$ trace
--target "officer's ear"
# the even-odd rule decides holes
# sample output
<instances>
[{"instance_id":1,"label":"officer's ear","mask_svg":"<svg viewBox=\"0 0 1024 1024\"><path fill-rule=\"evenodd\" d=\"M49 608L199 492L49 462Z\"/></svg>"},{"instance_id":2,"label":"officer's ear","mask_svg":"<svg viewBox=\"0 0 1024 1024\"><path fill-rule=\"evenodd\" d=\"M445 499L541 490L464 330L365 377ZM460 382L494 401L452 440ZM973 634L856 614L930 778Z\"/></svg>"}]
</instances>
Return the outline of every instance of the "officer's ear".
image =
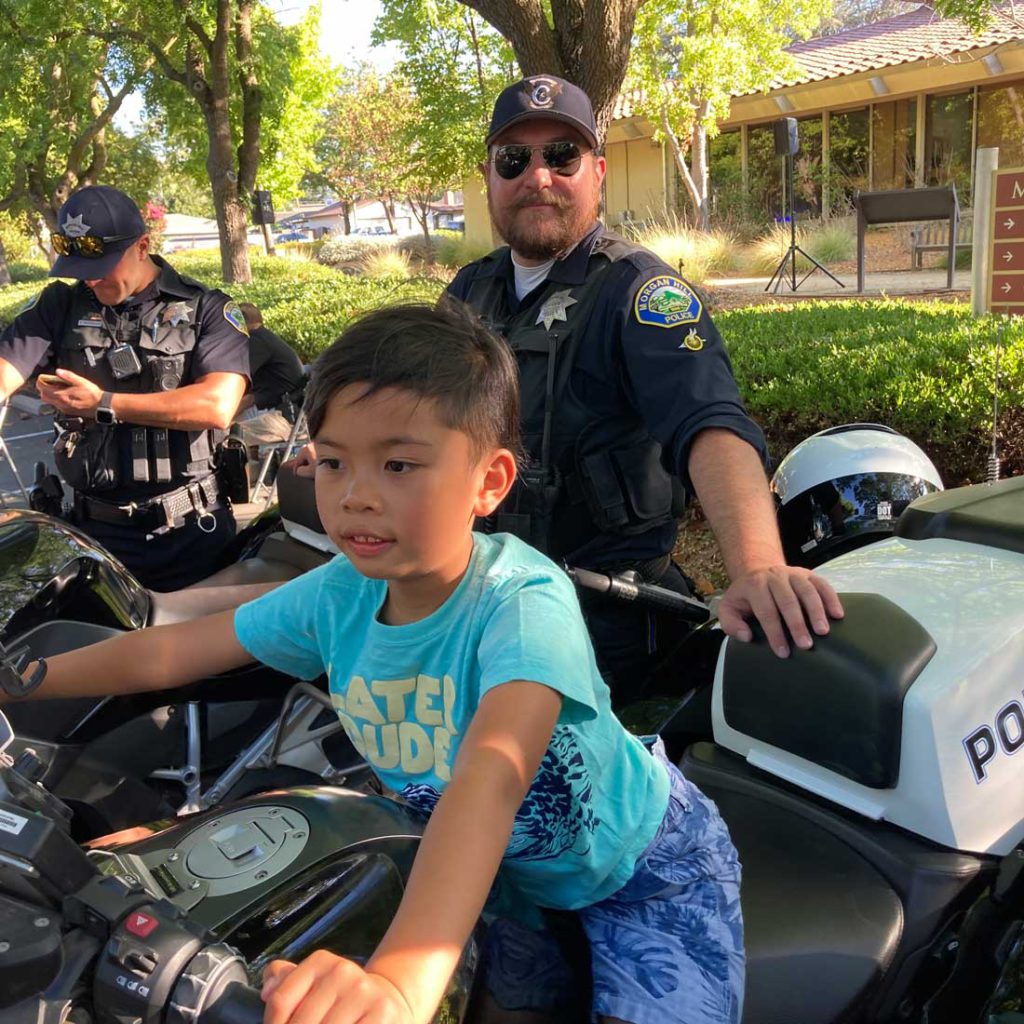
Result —
<instances>
[{"instance_id":1,"label":"officer's ear","mask_svg":"<svg viewBox=\"0 0 1024 1024\"><path fill-rule=\"evenodd\" d=\"M484 454L479 465L480 474L478 491L473 511L476 517L486 517L495 511L507 495L516 478L516 459L508 449L498 448Z\"/></svg>"},{"instance_id":2,"label":"officer's ear","mask_svg":"<svg viewBox=\"0 0 1024 1024\"><path fill-rule=\"evenodd\" d=\"M148 233L141 236L135 243L137 253L138 253L140 260L147 258L150 250L150 237Z\"/></svg>"}]
</instances>

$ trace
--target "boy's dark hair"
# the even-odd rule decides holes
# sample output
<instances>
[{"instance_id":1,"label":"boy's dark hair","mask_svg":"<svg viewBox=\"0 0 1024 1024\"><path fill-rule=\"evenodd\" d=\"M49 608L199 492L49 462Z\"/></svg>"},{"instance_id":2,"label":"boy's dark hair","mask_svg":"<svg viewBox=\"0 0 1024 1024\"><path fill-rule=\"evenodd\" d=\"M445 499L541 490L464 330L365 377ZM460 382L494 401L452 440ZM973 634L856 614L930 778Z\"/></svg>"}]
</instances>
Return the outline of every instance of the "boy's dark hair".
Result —
<instances>
[{"instance_id":1,"label":"boy's dark hair","mask_svg":"<svg viewBox=\"0 0 1024 1024\"><path fill-rule=\"evenodd\" d=\"M351 324L315 362L304 405L310 436L315 436L323 424L329 401L340 391L355 382L369 385L364 398L388 388L398 388L435 402L444 425L468 434L476 452L492 446L507 448L518 457L520 451L518 370L514 357L505 342L487 328L467 306L446 296L436 306L414 303L391 306L370 313Z\"/></svg>"},{"instance_id":2,"label":"boy's dark hair","mask_svg":"<svg viewBox=\"0 0 1024 1024\"><path fill-rule=\"evenodd\" d=\"M262 314L258 307L254 304L249 302L241 302L239 307L246 322L247 327L251 330L257 329L263 325L263 319Z\"/></svg>"}]
</instances>

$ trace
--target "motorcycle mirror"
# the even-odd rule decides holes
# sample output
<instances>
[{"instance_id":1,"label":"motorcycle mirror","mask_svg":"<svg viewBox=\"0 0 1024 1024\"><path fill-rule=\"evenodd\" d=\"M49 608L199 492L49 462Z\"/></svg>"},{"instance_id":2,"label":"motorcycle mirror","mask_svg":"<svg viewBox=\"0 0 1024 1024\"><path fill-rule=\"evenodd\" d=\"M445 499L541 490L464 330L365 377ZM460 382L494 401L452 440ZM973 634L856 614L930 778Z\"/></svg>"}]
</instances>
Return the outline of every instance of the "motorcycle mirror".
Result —
<instances>
[{"instance_id":1,"label":"motorcycle mirror","mask_svg":"<svg viewBox=\"0 0 1024 1024\"><path fill-rule=\"evenodd\" d=\"M5 753L6 749L14 739L14 733L9 721L4 713L0 710L0 765L8 765L12 763L10 757Z\"/></svg>"}]
</instances>

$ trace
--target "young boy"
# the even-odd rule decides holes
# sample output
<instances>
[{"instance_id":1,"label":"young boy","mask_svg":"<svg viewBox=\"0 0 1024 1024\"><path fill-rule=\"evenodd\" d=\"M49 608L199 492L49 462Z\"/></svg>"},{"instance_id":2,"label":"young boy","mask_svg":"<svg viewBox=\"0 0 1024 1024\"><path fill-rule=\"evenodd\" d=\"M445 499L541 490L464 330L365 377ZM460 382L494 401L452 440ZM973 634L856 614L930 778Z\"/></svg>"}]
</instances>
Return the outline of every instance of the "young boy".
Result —
<instances>
[{"instance_id":1,"label":"young boy","mask_svg":"<svg viewBox=\"0 0 1024 1024\"><path fill-rule=\"evenodd\" d=\"M431 1018L499 871L524 903L577 911L591 948L595 1019L636 1023L739 1021L742 998L743 960L736 855L714 806L660 756L627 733L613 715L570 581L553 563L511 536L474 534L473 522L498 507L516 477L518 402L515 362L504 344L459 306L382 309L353 324L318 361L305 405L316 454L316 497L320 518L343 555L252 603L196 622L141 631L52 661L39 697L168 688L258 659L299 678L329 677L332 697L350 738L387 786L430 817L399 911L366 968L322 950L298 965L272 962L264 976L265 1024L425 1023ZM499 1006L523 995L507 985L490 988Z\"/></svg>"}]
</instances>

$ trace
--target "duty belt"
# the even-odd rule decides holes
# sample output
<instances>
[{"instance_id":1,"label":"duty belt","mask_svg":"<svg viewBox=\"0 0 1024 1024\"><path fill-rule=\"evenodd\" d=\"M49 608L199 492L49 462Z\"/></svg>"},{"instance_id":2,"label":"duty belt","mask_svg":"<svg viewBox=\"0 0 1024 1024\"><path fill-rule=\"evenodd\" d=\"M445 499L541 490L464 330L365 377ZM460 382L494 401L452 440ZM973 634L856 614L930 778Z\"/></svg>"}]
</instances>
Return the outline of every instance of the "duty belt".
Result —
<instances>
[{"instance_id":1,"label":"duty belt","mask_svg":"<svg viewBox=\"0 0 1024 1024\"><path fill-rule=\"evenodd\" d=\"M161 534L183 525L189 516L194 513L198 516L198 524L204 532L212 532L216 527L216 519L211 513L222 506L217 478L213 474L178 489L145 501L117 504L90 497L76 492L74 503L75 520L89 519L110 524L131 524L155 534Z\"/></svg>"}]
</instances>

